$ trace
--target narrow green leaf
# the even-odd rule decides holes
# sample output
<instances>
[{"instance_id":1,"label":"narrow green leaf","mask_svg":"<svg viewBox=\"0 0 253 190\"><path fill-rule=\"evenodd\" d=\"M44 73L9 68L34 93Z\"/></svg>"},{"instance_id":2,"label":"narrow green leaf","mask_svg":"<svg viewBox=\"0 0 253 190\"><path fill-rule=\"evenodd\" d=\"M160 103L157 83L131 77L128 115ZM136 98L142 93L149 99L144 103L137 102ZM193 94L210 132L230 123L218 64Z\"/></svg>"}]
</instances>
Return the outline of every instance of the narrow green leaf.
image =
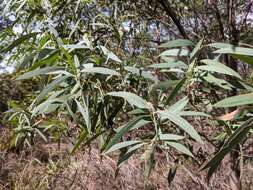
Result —
<instances>
[{"instance_id":1,"label":"narrow green leaf","mask_svg":"<svg viewBox=\"0 0 253 190\"><path fill-rule=\"evenodd\" d=\"M184 139L184 137L182 136L171 134L160 134L159 137L160 140L163 141L175 141Z\"/></svg>"},{"instance_id":2,"label":"narrow green leaf","mask_svg":"<svg viewBox=\"0 0 253 190\"><path fill-rule=\"evenodd\" d=\"M123 156L119 157L117 165L119 166L121 165L131 157L136 151L142 147L145 143L140 143L138 144L137 144L127 150L127 151Z\"/></svg>"},{"instance_id":3,"label":"narrow green leaf","mask_svg":"<svg viewBox=\"0 0 253 190\"><path fill-rule=\"evenodd\" d=\"M234 47L234 45L226 43L210 43L212 44L208 44L207 46L217 48L217 49L230 48Z\"/></svg>"},{"instance_id":4,"label":"narrow green leaf","mask_svg":"<svg viewBox=\"0 0 253 190\"><path fill-rule=\"evenodd\" d=\"M218 102L214 105L212 106L217 107L232 107L246 105L253 104L253 93L249 93L249 94L240 95L227 98Z\"/></svg>"},{"instance_id":5,"label":"narrow green leaf","mask_svg":"<svg viewBox=\"0 0 253 190\"><path fill-rule=\"evenodd\" d=\"M115 135L110 141L106 147L105 151L106 151L118 142L123 136L123 135L134 127L136 123L142 119L143 119L148 116L143 115L138 117L137 117L132 120L126 124L127 125L115 134Z\"/></svg>"},{"instance_id":6,"label":"narrow green leaf","mask_svg":"<svg viewBox=\"0 0 253 190\"><path fill-rule=\"evenodd\" d=\"M132 73L133 74L137 75L138 76L142 76L143 78L152 80L156 82L159 80L152 75L152 74L148 72L138 68L127 66L125 67L124 68L124 69Z\"/></svg>"},{"instance_id":7,"label":"narrow green leaf","mask_svg":"<svg viewBox=\"0 0 253 190\"><path fill-rule=\"evenodd\" d=\"M148 67L156 68L158 69L173 68L186 68L188 67L184 62L180 61L170 61L170 62L155 64L149 65Z\"/></svg>"},{"instance_id":8,"label":"narrow green leaf","mask_svg":"<svg viewBox=\"0 0 253 190\"><path fill-rule=\"evenodd\" d=\"M170 146L183 153L192 157L194 157L191 152L190 152L188 148L187 148L183 145L179 143L173 142L166 142L166 144Z\"/></svg>"},{"instance_id":9,"label":"narrow green leaf","mask_svg":"<svg viewBox=\"0 0 253 190\"><path fill-rule=\"evenodd\" d=\"M103 153L107 154L109 153L123 148L134 145L141 143L141 141L123 141L125 142L121 142L114 145L106 151Z\"/></svg>"},{"instance_id":10,"label":"narrow green leaf","mask_svg":"<svg viewBox=\"0 0 253 190\"><path fill-rule=\"evenodd\" d=\"M243 55L249 56L253 56L253 49L251 48L234 47L233 47L228 47L230 48L225 48L219 49L213 52L213 53L228 54Z\"/></svg>"},{"instance_id":11,"label":"narrow green leaf","mask_svg":"<svg viewBox=\"0 0 253 190\"><path fill-rule=\"evenodd\" d=\"M86 68L80 71L83 73L97 73L107 75L120 75L119 73L114 70L103 67L94 67L90 68Z\"/></svg>"},{"instance_id":12,"label":"narrow green leaf","mask_svg":"<svg viewBox=\"0 0 253 190\"><path fill-rule=\"evenodd\" d=\"M213 76L212 74L208 73L207 76L202 77L207 81L207 82L212 84L215 85L219 86L220 87L228 90L232 90L233 86L225 80L223 79L218 78Z\"/></svg>"},{"instance_id":13,"label":"narrow green leaf","mask_svg":"<svg viewBox=\"0 0 253 190\"><path fill-rule=\"evenodd\" d=\"M88 134L89 133L85 130L83 130L80 134L77 141L75 142L74 146L70 152L70 154L72 154L76 152L76 151L80 146L83 141L87 138Z\"/></svg>"},{"instance_id":14,"label":"narrow green leaf","mask_svg":"<svg viewBox=\"0 0 253 190\"><path fill-rule=\"evenodd\" d=\"M194 128L192 127L190 123L183 118L178 115L179 114L174 114L168 111L158 111L158 114L160 114L162 120L167 119L168 119L181 128L194 139L199 142L202 143L204 142L201 139L201 138Z\"/></svg>"},{"instance_id":15,"label":"narrow green leaf","mask_svg":"<svg viewBox=\"0 0 253 190\"><path fill-rule=\"evenodd\" d=\"M120 92L111 92L106 94L108 95L118 97L124 98L125 100L129 102L129 104L130 104L139 108L148 109L149 109L149 107L146 101L137 95L129 92L118 91Z\"/></svg>"},{"instance_id":16,"label":"narrow green leaf","mask_svg":"<svg viewBox=\"0 0 253 190\"><path fill-rule=\"evenodd\" d=\"M169 112L174 113L172 114L177 114L184 109L186 105L187 105L189 101L188 97L185 97L181 99L174 104L170 106L167 110Z\"/></svg>"},{"instance_id":17,"label":"narrow green leaf","mask_svg":"<svg viewBox=\"0 0 253 190\"><path fill-rule=\"evenodd\" d=\"M206 64L206 65L199 66L196 68L203 70L214 72L220 73L236 77L240 79L242 79L240 75L235 71L227 66L219 62L214 60L205 59L200 61Z\"/></svg>"},{"instance_id":18,"label":"narrow green leaf","mask_svg":"<svg viewBox=\"0 0 253 190\"><path fill-rule=\"evenodd\" d=\"M64 68L62 67L47 67L39 69L38 69L25 73L17 78L16 80L22 80L30 78L35 76L47 74L51 72L62 70L64 70Z\"/></svg>"},{"instance_id":19,"label":"narrow green leaf","mask_svg":"<svg viewBox=\"0 0 253 190\"><path fill-rule=\"evenodd\" d=\"M178 57L189 56L190 52L189 54L189 50L183 49L169 49L171 50L167 50L163 52L162 52L160 56L167 56Z\"/></svg>"},{"instance_id":20,"label":"narrow green leaf","mask_svg":"<svg viewBox=\"0 0 253 190\"><path fill-rule=\"evenodd\" d=\"M194 57L195 58L198 53L201 49L202 44L204 39L202 38L197 44L194 48L190 54L190 58L192 61Z\"/></svg>"},{"instance_id":21,"label":"narrow green leaf","mask_svg":"<svg viewBox=\"0 0 253 190\"><path fill-rule=\"evenodd\" d=\"M216 153L214 157L201 169L203 170L209 168L208 175L208 180L210 179L212 175L215 171L219 165L226 155L227 154L232 151L233 148L237 145L244 139L251 128L252 128L253 124L253 118L250 118L245 122L238 128L236 130L227 140L224 144L223 146L218 153Z\"/></svg>"},{"instance_id":22,"label":"narrow green leaf","mask_svg":"<svg viewBox=\"0 0 253 190\"><path fill-rule=\"evenodd\" d=\"M177 40L173 40L165 43L159 46L159 47L164 48L171 48L178 47L189 46L193 46L195 45L192 41L184 39L175 39Z\"/></svg>"},{"instance_id":23,"label":"narrow green leaf","mask_svg":"<svg viewBox=\"0 0 253 190\"><path fill-rule=\"evenodd\" d=\"M209 117L211 116L207 114L202 112L190 111L180 111L179 114L181 116L198 116Z\"/></svg>"},{"instance_id":24,"label":"narrow green leaf","mask_svg":"<svg viewBox=\"0 0 253 190\"><path fill-rule=\"evenodd\" d=\"M12 50L23 42L33 37L34 37L40 33L36 32L34 33L32 33L24 35L13 41L10 45L5 48L1 50L0 51L1 52L7 52Z\"/></svg>"},{"instance_id":25,"label":"narrow green leaf","mask_svg":"<svg viewBox=\"0 0 253 190\"><path fill-rule=\"evenodd\" d=\"M183 79L179 82L178 83L170 94L165 103L165 105L167 105L175 98L179 91L183 86L186 80L186 78Z\"/></svg>"},{"instance_id":26,"label":"narrow green leaf","mask_svg":"<svg viewBox=\"0 0 253 190\"><path fill-rule=\"evenodd\" d=\"M39 102L50 92L56 88L56 87L69 78L69 76L62 76L64 77L59 77L57 78L45 87L44 88L41 92L37 97L37 102Z\"/></svg>"},{"instance_id":27,"label":"narrow green leaf","mask_svg":"<svg viewBox=\"0 0 253 190\"><path fill-rule=\"evenodd\" d=\"M77 104L78 108L82 115L85 121L87 128L90 134L91 130L91 123L89 113L89 108L85 105L87 104L82 105L78 100L75 100Z\"/></svg>"},{"instance_id":28,"label":"narrow green leaf","mask_svg":"<svg viewBox=\"0 0 253 190\"><path fill-rule=\"evenodd\" d=\"M232 54L233 57L240 60L241 61L248 64L253 65L253 57L244 55L238 55Z\"/></svg>"}]
</instances>

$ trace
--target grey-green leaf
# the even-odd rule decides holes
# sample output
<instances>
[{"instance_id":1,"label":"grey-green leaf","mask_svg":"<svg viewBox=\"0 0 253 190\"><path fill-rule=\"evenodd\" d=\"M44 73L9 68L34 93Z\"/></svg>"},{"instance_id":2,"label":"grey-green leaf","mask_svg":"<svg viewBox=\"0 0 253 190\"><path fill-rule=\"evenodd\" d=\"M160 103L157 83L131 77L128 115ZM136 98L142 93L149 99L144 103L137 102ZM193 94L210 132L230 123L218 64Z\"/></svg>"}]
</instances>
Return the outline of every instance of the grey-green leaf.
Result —
<instances>
[{"instance_id":1,"label":"grey-green leaf","mask_svg":"<svg viewBox=\"0 0 253 190\"><path fill-rule=\"evenodd\" d=\"M234 47L233 47L228 47L230 48L225 48L219 49L213 52L213 53L228 54L244 55L249 56L253 56L253 49L251 48Z\"/></svg>"},{"instance_id":2,"label":"grey-green leaf","mask_svg":"<svg viewBox=\"0 0 253 190\"><path fill-rule=\"evenodd\" d=\"M35 76L47 74L51 72L62 70L64 70L64 68L62 67L47 67L39 69L38 69L25 73L17 78L16 80L22 80L30 78Z\"/></svg>"},{"instance_id":3,"label":"grey-green leaf","mask_svg":"<svg viewBox=\"0 0 253 190\"><path fill-rule=\"evenodd\" d=\"M215 104L214 107L232 107L246 105L253 104L253 93L249 93L249 94L240 95L227 98L220 101Z\"/></svg>"},{"instance_id":4,"label":"grey-green leaf","mask_svg":"<svg viewBox=\"0 0 253 190\"><path fill-rule=\"evenodd\" d=\"M123 141L125 142L121 142L114 145L105 152L105 154L108 154L109 153L120 149L123 148L134 145L141 143L143 141Z\"/></svg>"},{"instance_id":5,"label":"grey-green leaf","mask_svg":"<svg viewBox=\"0 0 253 190\"><path fill-rule=\"evenodd\" d=\"M130 104L139 108L143 108L148 109L149 107L146 101L139 96L135 94L128 92L118 91L120 92L111 92L106 94L108 95L118 97L124 98L125 100L129 102L129 104Z\"/></svg>"},{"instance_id":6,"label":"grey-green leaf","mask_svg":"<svg viewBox=\"0 0 253 190\"><path fill-rule=\"evenodd\" d=\"M190 53L189 50L183 49L169 49L171 50L167 50L161 53L160 56L167 56L178 57L185 56L189 56Z\"/></svg>"},{"instance_id":7,"label":"grey-green leaf","mask_svg":"<svg viewBox=\"0 0 253 190\"><path fill-rule=\"evenodd\" d=\"M181 117L177 114L172 113L168 111L158 111L158 115L159 113L161 117L161 119L168 119L181 128L194 139L199 142L202 143L204 142L201 139L201 138L197 132L191 125L190 123L183 118Z\"/></svg>"},{"instance_id":8,"label":"grey-green leaf","mask_svg":"<svg viewBox=\"0 0 253 190\"><path fill-rule=\"evenodd\" d=\"M180 61L168 61L170 62L155 64L149 65L149 67L160 69L171 68L186 68L188 67L184 62Z\"/></svg>"},{"instance_id":9,"label":"grey-green leaf","mask_svg":"<svg viewBox=\"0 0 253 190\"><path fill-rule=\"evenodd\" d=\"M203 70L214 72L220 73L236 77L240 79L242 79L240 75L232 69L225 65L219 62L214 60L205 59L200 61L206 64L206 65L199 66L196 68Z\"/></svg>"},{"instance_id":10,"label":"grey-green leaf","mask_svg":"<svg viewBox=\"0 0 253 190\"><path fill-rule=\"evenodd\" d=\"M188 148L187 148L183 145L179 143L175 142L166 142L166 144L170 146L183 153L192 157L194 157L191 152L190 152Z\"/></svg>"},{"instance_id":11,"label":"grey-green leaf","mask_svg":"<svg viewBox=\"0 0 253 190\"><path fill-rule=\"evenodd\" d=\"M159 137L160 140L165 141L175 141L184 139L184 137L182 136L171 134L160 134Z\"/></svg>"},{"instance_id":12,"label":"grey-green leaf","mask_svg":"<svg viewBox=\"0 0 253 190\"><path fill-rule=\"evenodd\" d=\"M175 39L177 40L173 40L165 43L159 46L159 47L164 48L171 48L178 47L189 46L193 46L195 45L192 41L184 39Z\"/></svg>"},{"instance_id":13,"label":"grey-green leaf","mask_svg":"<svg viewBox=\"0 0 253 190\"><path fill-rule=\"evenodd\" d=\"M107 75L120 75L119 73L114 70L103 67L94 67L90 68L86 68L80 71L83 73L97 73Z\"/></svg>"},{"instance_id":14,"label":"grey-green leaf","mask_svg":"<svg viewBox=\"0 0 253 190\"><path fill-rule=\"evenodd\" d=\"M132 120L125 125L125 127L124 127L115 134L115 135L110 141L106 147L105 151L106 151L114 145L121 139L123 135L134 127L136 123L142 119L143 119L148 116L143 115L138 117L137 117Z\"/></svg>"},{"instance_id":15,"label":"grey-green leaf","mask_svg":"<svg viewBox=\"0 0 253 190\"><path fill-rule=\"evenodd\" d=\"M157 79L150 73L141 69L133 67L127 66L123 68L126 68L124 69L132 73L133 74L137 74L135 75L142 76L144 78L152 80L156 82L159 80Z\"/></svg>"}]
</instances>

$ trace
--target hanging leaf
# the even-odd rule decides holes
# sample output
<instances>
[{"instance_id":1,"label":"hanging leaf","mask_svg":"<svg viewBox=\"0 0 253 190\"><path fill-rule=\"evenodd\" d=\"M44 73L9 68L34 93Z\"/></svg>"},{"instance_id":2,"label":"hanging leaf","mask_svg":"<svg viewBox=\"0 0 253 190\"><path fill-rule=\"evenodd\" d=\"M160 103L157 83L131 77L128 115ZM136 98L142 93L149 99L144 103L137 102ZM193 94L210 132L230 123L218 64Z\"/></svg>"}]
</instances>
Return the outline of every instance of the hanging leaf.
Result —
<instances>
[{"instance_id":1,"label":"hanging leaf","mask_svg":"<svg viewBox=\"0 0 253 190\"><path fill-rule=\"evenodd\" d=\"M82 115L85 121L87 128L90 134L91 130L91 123L89 113L89 109L85 103L84 104L83 106L78 100L75 100L75 101L77 104L78 108Z\"/></svg>"},{"instance_id":2,"label":"hanging leaf","mask_svg":"<svg viewBox=\"0 0 253 190\"><path fill-rule=\"evenodd\" d=\"M135 94L127 92L120 91L118 92L111 92L106 94L108 95L118 97L124 98L124 99L129 102L128 103L139 108L148 109L149 109L149 107L146 101L140 97Z\"/></svg>"},{"instance_id":3,"label":"hanging leaf","mask_svg":"<svg viewBox=\"0 0 253 190\"><path fill-rule=\"evenodd\" d=\"M181 152L189 156L194 157L191 152L190 152L188 148L187 148L183 145L179 143L175 142L167 142L167 141L164 143L174 148L180 152Z\"/></svg>"},{"instance_id":4,"label":"hanging leaf","mask_svg":"<svg viewBox=\"0 0 253 190\"><path fill-rule=\"evenodd\" d=\"M201 139L201 138L194 128L192 127L190 123L183 118L181 117L177 114L172 113L168 111L158 111L158 113L160 116L162 120L167 119L168 119L175 124L181 128L194 139L199 142L202 143L204 142Z\"/></svg>"},{"instance_id":5,"label":"hanging leaf","mask_svg":"<svg viewBox=\"0 0 253 190\"><path fill-rule=\"evenodd\" d=\"M103 67L94 67L90 68L86 68L80 71L83 73L97 73L107 75L119 75L117 76L121 75L117 72L111 69L110 69Z\"/></svg>"},{"instance_id":6,"label":"hanging leaf","mask_svg":"<svg viewBox=\"0 0 253 190\"><path fill-rule=\"evenodd\" d=\"M214 105L212 106L217 107L224 107L224 108L228 107L232 107L246 105L253 104L253 93L249 93L249 94L240 95L227 98L222 100L218 102Z\"/></svg>"},{"instance_id":7,"label":"hanging leaf","mask_svg":"<svg viewBox=\"0 0 253 190\"><path fill-rule=\"evenodd\" d=\"M184 137L182 136L171 134L160 134L159 137L160 140L163 141L175 141L184 139Z\"/></svg>"},{"instance_id":8,"label":"hanging leaf","mask_svg":"<svg viewBox=\"0 0 253 190\"><path fill-rule=\"evenodd\" d=\"M170 62L155 64L149 65L148 67L156 68L158 69L173 68L186 68L188 67L184 62L180 61L170 61Z\"/></svg>"},{"instance_id":9,"label":"hanging leaf","mask_svg":"<svg viewBox=\"0 0 253 190\"><path fill-rule=\"evenodd\" d=\"M219 49L213 52L213 53L228 54L242 55L249 56L253 56L253 49L251 48L234 47L233 47L228 47L230 48L225 48Z\"/></svg>"},{"instance_id":10,"label":"hanging leaf","mask_svg":"<svg viewBox=\"0 0 253 190\"><path fill-rule=\"evenodd\" d=\"M124 69L132 73L133 74L137 75L138 76L142 76L143 78L152 80L156 82L159 80L152 75L152 74L148 72L138 68L127 66L125 67L124 68Z\"/></svg>"},{"instance_id":11,"label":"hanging leaf","mask_svg":"<svg viewBox=\"0 0 253 190\"><path fill-rule=\"evenodd\" d=\"M44 88L41 92L37 97L37 102L40 102L48 93L52 91L63 82L69 78L69 76L65 76L61 77L61 76L57 78L45 87Z\"/></svg>"},{"instance_id":12,"label":"hanging leaf","mask_svg":"<svg viewBox=\"0 0 253 190\"><path fill-rule=\"evenodd\" d=\"M169 49L171 50L167 50L163 52L162 52L160 56L167 56L178 57L189 56L190 53L189 50L183 49Z\"/></svg>"},{"instance_id":13,"label":"hanging leaf","mask_svg":"<svg viewBox=\"0 0 253 190\"><path fill-rule=\"evenodd\" d=\"M40 33L36 32L35 33L31 33L24 35L20 37L14 41L8 46L7 47L2 49L3 50L0 50L1 53L10 51L12 50L23 42L29 39L38 35Z\"/></svg>"},{"instance_id":14,"label":"hanging leaf","mask_svg":"<svg viewBox=\"0 0 253 190\"><path fill-rule=\"evenodd\" d=\"M171 48L178 47L189 46L193 46L195 45L192 41L184 39L175 39L177 40L173 40L165 43L159 46L159 47L164 48Z\"/></svg>"},{"instance_id":15,"label":"hanging leaf","mask_svg":"<svg viewBox=\"0 0 253 190\"><path fill-rule=\"evenodd\" d=\"M65 69L62 67L46 67L44 68L38 69L25 73L17 78L16 80L22 80L30 78L35 76L47 74L51 72L63 70Z\"/></svg>"},{"instance_id":16,"label":"hanging leaf","mask_svg":"<svg viewBox=\"0 0 253 190\"><path fill-rule=\"evenodd\" d=\"M219 49L226 48L230 48L234 47L234 45L226 43L210 43L212 44L208 44L207 46L212 47Z\"/></svg>"},{"instance_id":17,"label":"hanging leaf","mask_svg":"<svg viewBox=\"0 0 253 190\"><path fill-rule=\"evenodd\" d=\"M118 57L117 55L110 51L105 47L103 46L99 46L102 50L105 55L106 55L108 59L112 59L112 60L117 62L122 63L122 62Z\"/></svg>"},{"instance_id":18,"label":"hanging leaf","mask_svg":"<svg viewBox=\"0 0 253 190\"><path fill-rule=\"evenodd\" d=\"M134 145L141 143L141 141L123 141L125 142L121 142L114 145L106 151L103 153L107 154L109 153L123 148Z\"/></svg>"},{"instance_id":19,"label":"hanging leaf","mask_svg":"<svg viewBox=\"0 0 253 190\"><path fill-rule=\"evenodd\" d=\"M165 105L167 105L175 98L179 91L183 86L186 80L186 78L183 79L179 82L178 83L172 91L167 99L165 103Z\"/></svg>"},{"instance_id":20,"label":"hanging leaf","mask_svg":"<svg viewBox=\"0 0 253 190\"><path fill-rule=\"evenodd\" d=\"M120 157L119 158L117 164L119 166L121 165L126 161L139 149L144 145L146 144L144 143L141 143L137 144L128 149L126 153Z\"/></svg>"},{"instance_id":21,"label":"hanging leaf","mask_svg":"<svg viewBox=\"0 0 253 190\"><path fill-rule=\"evenodd\" d=\"M198 66L197 69L199 69L207 71L215 72L224 74L236 77L240 79L242 79L240 75L232 69L225 65L217 61L213 60L205 59L206 60L202 60L200 61L204 63L207 65Z\"/></svg>"},{"instance_id":22,"label":"hanging leaf","mask_svg":"<svg viewBox=\"0 0 253 190\"><path fill-rule=\"evenodd\" d=\"M232 90L233 86L225 80L223 79L218 78L213 76L212 74L208 73L207 76L202 77L207 81L207 82L218 86L224 89L231 90Z\"/></svg>"},{"instance_id":23,"label":"hanging leaf","mask_svg":"<svg viewBox=\"0 0 253 190\"><path fill-rule=\"evenodd\" d=\"M140 120L145 118L146 117L148 116L142 115L140 116L135 118L126 124L125 127L124 127L115 134L115 135L110 141L106 147L105 151L109 150L112 146L116 144L123 136L123 135L134 127L136 123L140 121Z\"/></svg>"},{"instance_id":24,"label":"hanging leaf","mask_svg":"<svg viewBox=\"0 0 253 190\"><path fill-rule=\"evenodd\" d=\"M210 179L212 175L215 171L219 165L226 155L227 154L232 151L232 149L238 145L246 136L249 131L252 127L253 123L253 118L250 118L245 122L238 128L236 130L227 140L224 144L223 146L218 153L216 153L214 157L201 169L203 170L209 168L208 173L208 180Z\"/></svg>"}]
</instances>

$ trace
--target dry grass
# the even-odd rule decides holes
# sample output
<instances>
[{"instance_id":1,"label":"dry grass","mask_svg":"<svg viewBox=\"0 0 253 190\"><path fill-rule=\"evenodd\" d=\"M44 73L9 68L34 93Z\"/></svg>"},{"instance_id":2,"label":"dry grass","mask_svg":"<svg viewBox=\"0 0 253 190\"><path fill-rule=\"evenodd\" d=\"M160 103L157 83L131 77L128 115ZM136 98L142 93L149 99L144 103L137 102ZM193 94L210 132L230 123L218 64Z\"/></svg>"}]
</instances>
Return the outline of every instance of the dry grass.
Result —
<instances>
[{"instance_id":1,"label":"dry grass","mask_svg":"<svg viewBox=\"0 0 253 190\"><path fill-rule=\"evenodd\" d=\"M142 165L140 160L141 152L137 153L117 171L116 160L117 155L110 155L110 157L102 157L96 144L93 144L91 149L79 150L75 155L71 156L67 152L71 148L69 144L61 144L60 147L56 144L38 144L31 148L27 148L18 154L11 152L5 150L3 144L7 143L6 139L2 138L1 142L0 165L0 189L7 190L11 189L18 190L65 190L63 189L76 190L129 190L144 189L151 190L155 189L160 190L166 189L170 190L187 190L191 189L198 190L203 190L207 189L214 190L234 190L231 181L231 174L229 158L227 157L208 185L206 179L206 171L199 171L199 164L191 160L185 160L184 165L179 166L175 177L172 183L168 186L167 175L169 170L173 165L173 160L167 160L164 154L158 152L155 156L157 161L148 181L145 181L142 175ZM252 189L253 164L249 162L244 167L244 174L242 178L245 190ZM208 155L214 151L214 147L206 141L203 145L194 144L193 151L196 155L201 148L202 152L203 162L207 159L206 155ZM1 136L8 137L8 131L1 129ZM210 126L206 125L202 130L208 130ZM171 155L177 155L172 150Z\"/></svg>"}]
</instances>

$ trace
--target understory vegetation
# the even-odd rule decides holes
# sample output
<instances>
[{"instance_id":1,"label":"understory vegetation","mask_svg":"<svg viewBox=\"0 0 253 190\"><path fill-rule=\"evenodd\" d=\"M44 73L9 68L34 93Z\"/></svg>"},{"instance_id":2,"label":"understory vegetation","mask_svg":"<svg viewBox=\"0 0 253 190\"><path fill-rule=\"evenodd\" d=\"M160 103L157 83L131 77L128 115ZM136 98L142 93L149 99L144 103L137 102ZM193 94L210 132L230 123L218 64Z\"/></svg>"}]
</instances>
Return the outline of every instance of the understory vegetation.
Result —
<instances>
[{"instance_id":1,"label":"understory vegetation","mask_svg":"<svg viewBox=\"0 0 253 190\"><path fill-rule=\"evenodd\" d=\"M2 0L0 6L1 13L0 20L0 90L0 152L0 183L2 189L233 189L253 189L252 155L253 91L252 67L253 63L252 8L252 1L218 0L205 1L201 0L188 1L150 0L146 1L96 0L23 0ZM8 68L14 71L8 73Z\"/></svg>"}]
</instances>

